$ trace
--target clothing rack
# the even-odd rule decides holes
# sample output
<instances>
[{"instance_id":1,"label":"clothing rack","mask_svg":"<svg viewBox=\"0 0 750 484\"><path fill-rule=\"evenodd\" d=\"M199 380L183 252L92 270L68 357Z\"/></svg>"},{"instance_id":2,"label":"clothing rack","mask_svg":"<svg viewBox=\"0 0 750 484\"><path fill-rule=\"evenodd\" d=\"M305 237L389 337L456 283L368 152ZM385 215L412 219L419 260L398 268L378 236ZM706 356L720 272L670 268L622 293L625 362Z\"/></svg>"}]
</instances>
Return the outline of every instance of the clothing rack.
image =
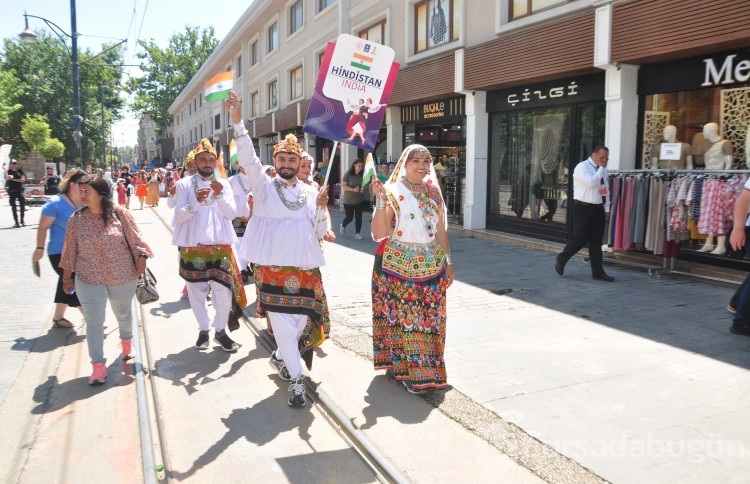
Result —
<instances>
[{"instance_id":1,"label":"clothing rack","mask_svg":"<svg viewBox=\"0 0 750 484\"><path fill-rule=\"evenodd\" d=\"M608 175L648 174L652 173L656 175L731 175L746 174L750 175L750 170L744 169L717 170L695 169L682 169L674 170L652 169L633 169L631 170L617 170L607 171ZM674 269L675 261L675 257L662 256L662 267L658 268L642 264L630 263L629 265L640 267L646 267L650 276L660 279L662 275L667 274L681 275L719 282L734 284L739 284L739 282L727 279L681 271ZM617 262L626 262L613 259Z\"/></svg>"}]
</instances>

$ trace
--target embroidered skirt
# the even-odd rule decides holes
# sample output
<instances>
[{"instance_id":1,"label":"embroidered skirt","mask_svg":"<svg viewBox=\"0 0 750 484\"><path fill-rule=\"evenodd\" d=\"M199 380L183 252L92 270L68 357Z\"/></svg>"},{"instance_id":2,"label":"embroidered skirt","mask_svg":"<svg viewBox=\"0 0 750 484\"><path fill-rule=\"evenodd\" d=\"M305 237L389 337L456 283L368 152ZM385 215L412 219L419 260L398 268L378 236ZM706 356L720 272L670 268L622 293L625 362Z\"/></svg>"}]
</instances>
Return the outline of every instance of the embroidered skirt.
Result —
<instances>
[{"instance_id":1,"label":"embroidered skirt","mask_svg":"<svg viewBox=\"0 0 750 484\"><path fill-rule=\"evenodd\" d=\"M436 277L420 282L408 281L382 271L382 242L376 253L372 277L372 306L374 367L379 370L392 369L397 380L410 380L416 389L443 388L447 387L447 376L444 358L444 352L446 333L446 290L448 285L444 270Z\"/></svg>"},{"instance_id":2,"label":"embroidered skirt","mask_svg":"<svg viewBox=\"0 0 750 484\"><path fill-rule=\"evenodd\" d=\"M247 304L247 300L238 265L234 257L231 246L227 245L214 245L214 246L180 247L180 264L179 275L188 282L206 282L211 280L219 283L232 290L233 295L228 324L230 332L239 328L239 320L242 315L243 310Z\"/></svg>"},{"instance_id":3,"label":"embroidered skirt","mask_svg":"<svg viewBox=\"0 0 750 484\"><path fill-rule=\"evenodd\" d=\"M330 334L330 320L327 301L319 268L307 270L290 266L270 266L254 265L254 275L257 292L257 309L256 314L260 317L265 317L267 312L274 312L290 314L302 314L307 316L307 324L298 344L300 353L308 368L311 369L313 353L312 349L321 345ZM267 326L271 335L273 334L270 323L267 319Z\"/></svg>"},{"instance_id":4,"label":"embroidered skirt","mask_svg":"<svg viewBox=\"0 0 750 484\"><path fill-rule=\"evenodd\" d=\"M245 217L238 217L232 220L232 225L236 235L239 238L243 237L244 233L245 233L249 218Z\"/></svg>"}]
</instances>

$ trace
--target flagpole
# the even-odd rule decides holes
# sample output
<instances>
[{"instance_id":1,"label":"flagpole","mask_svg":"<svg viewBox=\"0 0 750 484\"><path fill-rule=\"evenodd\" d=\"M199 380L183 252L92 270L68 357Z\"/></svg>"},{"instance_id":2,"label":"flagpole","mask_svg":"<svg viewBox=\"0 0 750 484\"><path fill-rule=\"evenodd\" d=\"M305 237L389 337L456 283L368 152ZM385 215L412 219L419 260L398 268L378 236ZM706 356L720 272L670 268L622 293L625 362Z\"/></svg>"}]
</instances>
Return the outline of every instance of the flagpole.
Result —
<instances>
[{"instance_id":1,"label":"flagpole","mask_svg":"<svg viewBox=\"0 0 750 484\"><path fill-rule=\"evenodd\" d=\"M327 190L329 178L332 170L333 162L338 146L339 141L334 141L334 143L331 155L329 159L329 163L326 171L326 175L324 180L323 189ZM316 220L314 226L312 235L315 239L317 231L317 226L319 222L317 215Z\"/></svg>"}]
</instances>

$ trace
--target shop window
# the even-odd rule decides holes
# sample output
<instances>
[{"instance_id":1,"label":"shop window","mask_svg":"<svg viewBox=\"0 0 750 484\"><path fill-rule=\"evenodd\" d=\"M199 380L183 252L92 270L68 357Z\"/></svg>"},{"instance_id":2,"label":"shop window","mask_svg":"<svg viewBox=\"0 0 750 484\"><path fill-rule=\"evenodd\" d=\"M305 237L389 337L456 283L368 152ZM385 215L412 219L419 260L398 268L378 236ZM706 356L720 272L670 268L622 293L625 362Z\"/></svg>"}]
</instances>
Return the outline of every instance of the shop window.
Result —
<instances>
[{"instance_id":1,"label":"shop window","mask_svg":"<svg viewBox=\"0 0 750 484\"><path fill-rule=\"evenodd\" d=\"M716 123L719 127L719 137L731 142L732 169L747 167L746 152L748 126L750 119L750 87L744 87L724 89L717 87L658 94L644 95L644 110L641 122L642 128L640 156L642 168L688 168L684 152L680 153L679 159L671 162L660 159L660 144L664 139L664 129L668 126L673 126L676 133L675 142L690 145L684 148L692 156L693 168L723 169L722 157L727 155L728 147L711 159L706 159L706 154L713 144L704 138L703 126L708 123ZM708 156L714 156L712 150Z\"/></svg>"},{"instance_id":2,"label":"shop window","mask_svg":"<svg viewBox=\"0 0 750 484\"><path fill-rule=\"evenodd\" d=\"M590 106L564 106L522 111L513 111L494 114L491 120L490 174L489 213L490 217L499 215L538 221L566 223L568 203L567 191L569 178L577 162L587 159L593 146L604 139L605 104L598 103Z\"/></svg>"},{"instance_id":3,"label":"shop window","mask_svg":"<svg viewBox=\"0 0 750 484\"><path fill-rule=\"evenodd\" d=\"M302 0L296 0L289 8L289 35L293 34L303 27L303 4Z\"/></svg>"},{"instance_id":4,"label":"shop window","mask_svg":"<svg viewBox=\"0 0 750 484\"><path fill-rule=\"evenodd\" d=\"M511 0L510 5L510 19L513 20L556 6L566 3L568 3L572 0Z\"/></svg>"},{"instance_id":5,"label":"shop window","mask_svg":"<svg viewBox=\"0 0 750 484\"><path fill-rule=\"evenodd\" d=\"M372 42L381 44L385 45L385 29L386 23L385 19L364 29L359 32L359 37Z\"/></svg>"},{"instance_id":6,"label":"shop window","mask_svg":"<svg viewBox=\"0 0 750 484\"><path fill-rule=\"evenodd\" d=\"M278 48L278 23L274 22L269 28L268 26L267 35L268 48L267 52L270 53L274 51Z\"/></svg>"},{"instance_id":7,"label":"shop window","mask_svg":"<svg viewBox=\"0 0 750 484\"><path fill-rule=\"evenodd\" d=\"M424 0L414 4L414 48L416 54L444 44L458 40L458 0Z\"/></svg>"},{"instance_id":8,"label":"shop window","mask_svg":"<svg viewBox=\"0 0 750 484\"><path fill-rule=\"evenodd\" d=\"M294 100L302 97L304 93L303 92L303 73L302 66L300 66L291 70L289 79L290 85L290 100Z\"/></svg>"}]
</instances>

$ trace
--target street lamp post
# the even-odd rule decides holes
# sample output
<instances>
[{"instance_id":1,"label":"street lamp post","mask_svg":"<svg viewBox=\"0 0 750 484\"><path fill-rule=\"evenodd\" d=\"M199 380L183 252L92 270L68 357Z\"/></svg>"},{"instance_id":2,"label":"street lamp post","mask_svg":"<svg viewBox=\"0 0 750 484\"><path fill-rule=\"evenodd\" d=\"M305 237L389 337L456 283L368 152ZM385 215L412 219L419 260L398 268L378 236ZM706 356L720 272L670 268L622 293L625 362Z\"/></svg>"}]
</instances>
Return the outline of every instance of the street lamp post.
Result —
<instances>
[{"instance_id":1,"label":"street lamp post","mask_svg":"<svg viewBox=\"0 0 750 484\"><path fill-rule=\"evenodd\" d=\"M36 18L45 22L61 40L65 44L67 49L67 44L61 35L61 33L71 39L71 47L70 54L72 65L73 103L74 136L76 140L76 145L78 149L78 154L79 164L83 165L81 138L81 111L79 85L79 77L78 44L77 39L79 35L77 31L76 20L76 0L70 0L71 30L71 34L67 33L56 24L44 18L24 13L25 21L25 30L19 36L23 42L28 43L34 42L38 36L29 28L28 17Z\"/></svg>"}]
</instances>

